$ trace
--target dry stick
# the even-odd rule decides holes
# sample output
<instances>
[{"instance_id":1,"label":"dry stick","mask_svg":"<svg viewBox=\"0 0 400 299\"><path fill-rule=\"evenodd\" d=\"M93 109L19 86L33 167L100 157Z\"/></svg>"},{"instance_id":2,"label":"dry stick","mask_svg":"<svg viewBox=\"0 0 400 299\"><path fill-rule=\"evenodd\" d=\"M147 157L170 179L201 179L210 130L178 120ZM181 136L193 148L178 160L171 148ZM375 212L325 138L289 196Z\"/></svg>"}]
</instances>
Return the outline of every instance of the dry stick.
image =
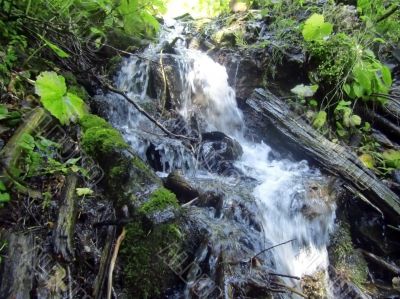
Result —
<instances>
[{"instance_id":1,"label":"dry stick","mask_svg":"<svg viewBox=\"0 0 400 299\"><path fill-rule=\"evenodd\" d=\"M127 229L123 228L121 233L116 242L114 250L110 264L108 281L107 298L107 299L111 299L112 290L113 272L118 254L120 246L126 235L126 230Z\"/></svg>"},{"instance_id":2,"label":"dry stick","mask_svg":"<svg viewBox=\"0 0 400 299\"><path fill-rule=\"evenodd\" d=\"M276 247L284 245L289 243L295 240L296 239L291 239L291 240L275 245L265 249L260 252L251 258L250 258L249 262L263 253L268 251Z\"/></svg>"},{"instance_id":3,"label":"dry stick","mask_svg":"<svg viewBox=\"0 0 400 299\"><path fill-rule=\"evenodd\" d=\"M150 115L139 105L133 100L124 92L115 88L110 85L106 83L102 84L109 90L122 96L131 104L141 113L158 127L165 133L171 137L175 138L188 140L193 141L197 141L197 139L192 138L182 135L178 135L171 132L167 129L160 123Z\"/></svg>"},{"instance_id":4,"label":"dry stick","mask_svg":"<svg viewBox=\"0 0 400 299\"><path fill-rule=\"evenodd\" d=\"M289 275L276 273L272 272L267 273L272 276L278 276L288 278L297 279L295 280L299 280L302 278L295 276Z\"/></svg>"}]
</instances>

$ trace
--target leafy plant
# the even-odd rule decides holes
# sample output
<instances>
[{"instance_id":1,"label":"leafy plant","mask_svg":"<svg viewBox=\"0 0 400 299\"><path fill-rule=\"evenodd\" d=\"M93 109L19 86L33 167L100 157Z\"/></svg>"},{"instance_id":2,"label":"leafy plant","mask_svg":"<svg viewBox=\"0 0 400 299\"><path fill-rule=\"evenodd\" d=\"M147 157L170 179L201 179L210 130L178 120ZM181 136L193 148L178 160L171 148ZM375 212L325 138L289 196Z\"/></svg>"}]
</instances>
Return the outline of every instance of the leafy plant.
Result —
<instances>
[{"instance_id":1,"label":"leafy plant","mask_svg":"<svg viewBox=\"0 0 400 299\"><path fill-rule=\"evenodd\" d=\"M23 134L18 145L23 152L21 156L20 168L13 172L17 176L30 177L59 173L66 174L70 172L80 173L83 175L87 174L86 170L77 165L81 157L68 159L67 161L61 162L57 160L57 151L60 147L59 144L40 136L35 139L31 134Z\"/></svg>"},{"instance_id":2,"label":"leafy plant","mask_svg":"<svg viewBox=\"0 0 400 299\"><path fill-rule=\"evenodd\" d=\"M326 123L327 119L327 115L326 111L319 111L316 115L313 122L313 126L317 129L321 129Z\"/></svg>"},{"instance_id":3,"label":"leafy plant","mask_svg":"<svg viewBox=\"0 0 400 299\"><path fill-rule=\"evenodd\" d=\"M38 77L35 83L35 92L41 97L41 101L44 107L63 124L68 124L71 120L75 122L88 112L83 100L73 93L67 92L67 88L64 77L58 75L54 72L42 72Z\"/></svg>"},{"instance_id":4,"label":"leafy plant","mask_svg":"<svg viewBox=\"0 0 400 299\"><path fill-rule=\"evenodd\" d=\"M306 21L303 28L302 33L303 36L305 41L309 42L314 41L320 41L325 39L331 34L333 29L333 25L329 22L325 22L324 16L323 15L314 13L314 14L309 17Z\"/></svg>"},{"instance_id":5,"label":"leafy plant","mask_svg":"<svg viewBox=\"0 0 400 299\"><path fill-rule=\"evenodd\" d=\"M364 100L370 100L371 98L375 98L382 103L384 103L384 97L380 97L380 95L387 95L392 84L392 77L389 68L378 61L372 51L366 49L363 53L362 58L357 61L352 70L352 75L347 81L350 83L346 83L343 88L348 96L353 99L360 98ZM378 95L377 97L373 95Z\"/></svg>"},{"instance_id":6,"label":"leafy plant","mask_svg":"<svg viewBox=\"0 0 400 299\"><path fill-rule=\"evenodd\" d=\"M335 116L336 120L336 130L337 134L341 137L348 135L350 129L361 125L362 120L361 117L353 113L353 109L349 106L351 106L351 101L347 101L341 100L337 105L334 111Z\"/></svg>"},{"instance_id":7,"label":"leafy plant","mask_svg":"<svg viewBox=\"0 0 400 299\"><path fill-rule=\"evenodd\" d=\"M3 181L0 180L0 207L5 203L9 202L11 198L10 199L10 194L8 193L5 185Z\"/></svg>"},{"instance_id":8,"label":"leafy plant","mask_svg":"<svg viewBox=\"0 0 400 299\"><path fill-rule=\"evenodd\" d=\"M384 152L383 151L382 156L383 160L386 166L395 169L400 169L400 151L392 150L388 150Z\"/></svg>"}]
</instances>

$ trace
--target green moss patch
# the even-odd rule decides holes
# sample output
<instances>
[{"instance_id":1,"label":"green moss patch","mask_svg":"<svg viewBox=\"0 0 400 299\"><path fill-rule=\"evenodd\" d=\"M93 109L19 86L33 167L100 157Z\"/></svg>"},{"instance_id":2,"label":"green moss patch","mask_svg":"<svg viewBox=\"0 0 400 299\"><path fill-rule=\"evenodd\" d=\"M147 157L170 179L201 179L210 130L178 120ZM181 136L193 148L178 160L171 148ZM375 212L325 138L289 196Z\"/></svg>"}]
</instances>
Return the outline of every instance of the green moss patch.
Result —
<instances>
[{"instance_id":1,"label":"green moss patch","mask_svg":"<svg viewBox=\"0 0 400 299\"><path fill-rule=\"evenodd\" d=\"M340 274L351 281L360 288L363 288L363 284L367 283L368 272L368 268L367 263L364 258L362 254L354 248L352 241L350 229L349 224L341 222L331 240L331 244L329 248L331 263Z\"/></svg>"},{"instance_id":2,"label":"green moss patch","mask_svg":"<svg viewBox=\"0 0 400 299\"><path fill-rule=\"evenodd\" d=\"M141 206L140 211L146 214L164 210L169 207L179 207L179 204L175 194L165 188L159 188L152 193L148 202L145 203Z\"/></svg>"},{"instance_id":3,"label":"green moss patch","mask_svg":"<svg viewBox=\"0 0 400 299\"><path fill-rule=\"evenodd\" d=\"M120 252L120 260L123 261L123 279L129 298L153 298L161 295L175 278L173 273L168 266L168 261L160 258L159 253L166 248L175 248L177 254L180 247L181 236L178 227L174 224L161 225L149 230L144 229L139 223L133 223L126 227L127 233ZM172 253L171 260L174 254Z\"/></svg>"},{"instance_id":4,"label":"green moss patch","mask_svg":"<svg viewBox=\"0 0 400 299\"><path fill-rule=\"evenodd\" d=\"M84 132L89 129L92 128L96 127L101 128L105 128L112 129L112 127L107 121L100 117L92 114L87 114L81 118L79 122Z\"/></svg>"}]
</instances>

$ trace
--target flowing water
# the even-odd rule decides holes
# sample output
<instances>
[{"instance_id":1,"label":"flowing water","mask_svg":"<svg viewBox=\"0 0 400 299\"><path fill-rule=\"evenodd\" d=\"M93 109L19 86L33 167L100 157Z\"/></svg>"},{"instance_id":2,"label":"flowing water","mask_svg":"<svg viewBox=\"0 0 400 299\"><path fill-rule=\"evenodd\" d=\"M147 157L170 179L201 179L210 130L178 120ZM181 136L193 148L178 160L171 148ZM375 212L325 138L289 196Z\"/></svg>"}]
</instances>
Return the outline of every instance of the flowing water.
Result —
<instances>
[{"instance_id":1,"label":"flowing water","mask_svg":"<svg viewBox=\"0 0 400 299\"><path fill-rule=\"evenodd\" d=\"M273 245L292 240L292 242L282 245L271 250L277 272L300 277L321 270L325 271L328 264L327 245L334 220L334 207L327 209L323 214L311 219L305 216L300 209L304 201L309 200L305 181L322 179L320 173L316 170L310 169L306 161L275 160L271 158L271 149L267 144L250 142L244 135L246 125L243 120L243 115L236 103L235 92L229 85L227 72L223 66L213 61L209 56L197 50L187 49L183 40L174 45L176 54L169 54L177 63L179 74L177 79L182 88L177 100L181 117L189 122L195 115L203 132L212 131L221 131L238 140L243 149L243 154L239 160L235 162L235 167L247 176L256 179L257 185L252 191L262 216L263 228L268 243ZM188 176L208 176L216 178L221 182L230 180L216 174L210 174L196 163L196 158L178 141L155 135L149 132L160 132L145 118L119 96L107 95L106 99L110 121L123 132L124 136L141 156L146 160L146 150L151 143L160 153L164 172L179 168ZM133 56L125 60L115 82L119 89L127 91L129 95L143 105L151 101L147 96L151 61L159 62L160 58L159 53L163 44L182 34L183 26L175 25L175 29L165 31L161 34L159 44L151 46L142 53L141 57ZM287 283L293 282L288 278Z\"/></svg>"}]
</instances>

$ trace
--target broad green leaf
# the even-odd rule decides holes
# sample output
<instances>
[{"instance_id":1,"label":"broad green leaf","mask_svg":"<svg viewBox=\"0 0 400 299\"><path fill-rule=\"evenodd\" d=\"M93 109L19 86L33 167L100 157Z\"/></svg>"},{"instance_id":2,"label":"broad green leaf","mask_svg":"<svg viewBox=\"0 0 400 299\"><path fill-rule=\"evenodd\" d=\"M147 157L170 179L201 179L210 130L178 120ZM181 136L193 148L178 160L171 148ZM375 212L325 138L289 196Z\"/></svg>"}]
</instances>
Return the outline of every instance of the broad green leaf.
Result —
<instances>
[{"instance_id":1,"label":"broad green leaf","mask_svg":"<svg viewBox=\"0 0 400 299\"><path fill-rule=\"evenodd\" d=\"M35 84L36 92L41 98L41 101L44 107L63 124L69 124L70 120L75 121L87 113L87 109L83 100L74 94L67 92L65 81L64 77L60 76L53 72L45 72L40 74Z\"/></svg>"},{"instance_id":2,"label":"broad green leaf","mask_svg":"<svg viewBox=\"0 0 400 299\"><path fill-rule=\"evenodd\" d=\"M38 77L35 83L35 91L41 98L41 100L51 105L51 101L57 101L63 97L67 90L65 79L64 77L58 75L54 72L42 72Z\"/></svg>"},{"instance_id":3,"label":"broad green leaf","mask_svg":"<svg viewBox=\"0 0 400 299\"><path fill-rule=\"evenodd\" d=\"M333 29L333 25L330 23L324 21L324 17L323 15L314 13L314 14L307 19L305 23L304 27L302 31L303 36L306 41L318 41L322 40L327 37L331 34Z\"/></svg>"},{"instance_id":4,"label":"broad green leaf","mask_svg":"<svg viewBox=\"0 0 400 299\"><path fill-rule=\"evenodd\" d=\"M318 129L322 128L326 122L327 118L327 113L324 111L319 111L316 116L313 122L313 126Z\"/></svg>"},{"instance_id":5,"label":"broad green leaf","mask_svg":"<svg viewBox=\"0 0 400 299\"><path fill-rule=\"evenodd\" d=\"M367 154L361 154L363 155L359 156L360 161L362 162L364 166L370 169L373 169L375 165L375 163L374 159L371 155Z\"/></svg>"},{"instance_id":6,"label":"broad green leaf","mask_svg":"<svg viewBox=\"0 0 400 299\"><path fill-rule=\"evenodd\" d=\"M317 107L318 106L318 102L314 99L312 99L309 101L309 105L312 107Z\"/></svg>"},{"instance_id":7,"label":"broad green leaf","mask_svg":"<svg viewBox=\"0 0 400 299\"><path fill-rule=\"evenodd\" d=\"M292 90L291 88L291 92L303 98L306 97L312 97L318 89L318 85L311 85L307 86L303 84L302 84L295 86Z\"/></svg>"},{"instance_id":8,"label":"broad green leaf","mask_svg":"<svg viewBox=\"0 0 400 299\"><path fill-rule=\"evenodd\" d=\"M91 195L95 192L89 188L76 188L77 195L80 196Z\"/></svg>"},{"instance_id":9,"label":"broad green leaf","mask_svg":"<svg viewBox=\"0 0 400 299\"><path fill-rule=\"evenodd\" d=\"M0 105L0 120L8 118L8 110L6 106L1 104Z\"/></svg>"}]
</instances>

